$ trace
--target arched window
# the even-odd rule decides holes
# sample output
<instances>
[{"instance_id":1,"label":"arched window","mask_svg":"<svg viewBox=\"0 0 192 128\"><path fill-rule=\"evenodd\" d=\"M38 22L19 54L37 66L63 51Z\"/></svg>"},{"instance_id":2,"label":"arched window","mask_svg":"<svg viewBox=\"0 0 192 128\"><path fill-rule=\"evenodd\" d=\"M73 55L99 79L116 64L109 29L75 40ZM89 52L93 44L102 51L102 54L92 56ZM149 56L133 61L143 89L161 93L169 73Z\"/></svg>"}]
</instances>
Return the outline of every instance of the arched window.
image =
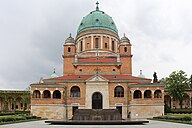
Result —
<instances>
[{"instance_id":1,"label":"arched window","mask_svg":"<svg viewBox=\"0 0 192 128\"><path fill-rule=\"evenodd\" d=\"M124 97L124 88L121 86L117 86L116 88L115 86L114 93L114 97Z\"/></svg>"},{"instance_id":2,"label":"arched window","mask_svg":"<svg viewBox=\"0 0 192 128\"><path fill-rule=\"evenodd\" d=\"M127 52L127 47L124 47L124 52Z\"/></svg>"},{"instance_id":3,"label":"arched window","mask_svg":"<svg viewBox=\"0 0 192 128\"><path fill-rule=\"evenodd\" d=\"M71 52L71 48L69 46L68 48L68 52Z\"/></svg>"},{"instance_id":4,"label":"arched window","mask_svg":"<svg viewBox=\"0 0 192 128\"><path fill-rule=\"evenodd\" d=\"M51 98L51 94L49 90L45 90L44 92L43 90L43 98Z\"/></svg>"},{"instance_id":5,"label":"arched window","mask_svg":"<svg viewBox=\"0 0 192 128\"><path fill-rule=\"evenodd\" d=\"M134 99L138 98L142 98L142 94L140 90L135 90L134 93Z\"/></svg>"},{"instance_id":6,"label":"arched window","mask_svg":"<svg viewBox=\"0 0 192 128\"><path fill-rule=\"evenodd\" d=\"M171 97L169 95L165 95L164 98L164 102L166 107L171 108L171 103L172 105L171 101Z\"/></svg>"},{"instance_id":7,"label":"arched window","mask_svg":"<svg viewBox=\"0 0 192 128\"><path fill-rule=\"evenodd\" d=\"M105 43L105 48L107 48L107 43Z\"/></svg>"},{"instance_id":8,"label":"arched window","mask_svg":"<svg viewBox=\"0 0 192 128\"><path fill-rule=\"evenodd\" d=\"M80 88L77 86L73 86L71 89L70 93L70 97L80 97Z\"/></svg>"},{"instance_id":9,"label":"arched window","mask_svg":"<svg viewBox=\"0 0 192 128\"><path fill-rule=\"evenodd\" d=\"M40 91L39 90L35 90L34 92L33 90L33 98L40 98Z\"/></svg>"},{"instance_id":10,"label":"arched window","mask_svg":"<svg viewBox=\"0 0 192 128\"><path fill-rule=\"evenodd\" d=\"M112 51L116 50L115 49L115 44L113 40L112 42Z\"/></svg>"},{"instance_id":11,"label":"arched window","mask_svg":"<svg viewBox=\"0 0 192 128\"><path fill-rule=\"evenodd\" d=\"M162 98L162 95L161 90L156 90L154 93L154 98Z\"/></svg>"},{"instance_id":12,"label":"arched window","mask_svg":"<svg viewBox=\"0 0 192 128\"><path fill-rule=\"evenodd\" d=\"M98 48L98 38L95 38L95 48Z\"/></svg>"},{"instance_id":13,"label":"arched window","mask_svg":"<svg viewBox=\"0 0 192 128\"><path fill-rule=\"evenodd\" d=\"M80 51L83 51L83 41L81 41L80 44Z\"/></svg>"},{"instance_id":14,"label":"arched window","mask_svg":"<svg viewBox=\"0 0 192 128\"><path fill-rule=\"evenodd\" d=\"M88 49L89 48L89 44L88 42L86 48Z\"/></svg>"},{"instance_id":15,"label":"arched window","mask_svg":"<svg viewBox=\"0 0 192 128\"><path fill-rule=\"evenodd\" d=\"M59 90L55 90L53 93L53 98L56 99L61 99L61 92Z\"/></svg>"},{"instance_id":16,"label":"arched window","mask_svg":"<svg viewBox=\"0 0 192 128\"><path fill-rule=\"evenodd\" d=\"M150 90L146 90L144 93L144 98L152 98L152 94Z\"/></svg>"}]
</instances>

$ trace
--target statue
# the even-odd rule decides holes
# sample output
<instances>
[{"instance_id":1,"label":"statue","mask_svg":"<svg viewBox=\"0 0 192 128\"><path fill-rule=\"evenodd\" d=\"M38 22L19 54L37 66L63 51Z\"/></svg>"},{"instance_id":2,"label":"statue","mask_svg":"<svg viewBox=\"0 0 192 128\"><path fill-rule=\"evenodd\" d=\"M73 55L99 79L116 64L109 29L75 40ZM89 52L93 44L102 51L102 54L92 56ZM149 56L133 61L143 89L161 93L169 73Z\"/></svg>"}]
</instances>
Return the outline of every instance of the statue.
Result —
<instances>
[{"instance_id":1,"label":"statue","mask_svg":"<svg viewBox=\"0 0 192 128\"><path fill-rule=\"evenodd\" d=\"M153 83L158 82L157 73L155 72L154 71L153 78L154 76Z\"/></svg>"}]
</instances>

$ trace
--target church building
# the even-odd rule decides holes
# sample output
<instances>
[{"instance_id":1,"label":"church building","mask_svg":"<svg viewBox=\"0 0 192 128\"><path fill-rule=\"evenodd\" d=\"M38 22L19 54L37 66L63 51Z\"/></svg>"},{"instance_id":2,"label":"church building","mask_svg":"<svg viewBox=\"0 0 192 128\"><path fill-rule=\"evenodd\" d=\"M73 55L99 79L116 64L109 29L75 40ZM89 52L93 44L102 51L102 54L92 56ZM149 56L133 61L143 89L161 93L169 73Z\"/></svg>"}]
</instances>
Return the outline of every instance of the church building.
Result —
<instances>
[{"instance_id":1,"label":"church building","mask_svg":"<svg viewBox=\"0 0 192 128\"><path fill-rule=\"evenodd\" d=\"M55 72L48 79L44 79L37 83L31 84L31 110L32 114L43 118L62 119L72 119L72 118L76 109L118 109L123 119L129 119L148 118L164 114L164 85L150 79L143 77L142 73L138 76L132 76L132 58L133 56L131 50L132 46L130 40L125 35L120 38L118 34L118 30L111 16L100 10L97 3L96 9L85 16L80 23L75 37L74 39L70 33L69 37L65 41L63 45L64 50L63 55L63 76L57 76Z\"/></svg>"}]
</instances>

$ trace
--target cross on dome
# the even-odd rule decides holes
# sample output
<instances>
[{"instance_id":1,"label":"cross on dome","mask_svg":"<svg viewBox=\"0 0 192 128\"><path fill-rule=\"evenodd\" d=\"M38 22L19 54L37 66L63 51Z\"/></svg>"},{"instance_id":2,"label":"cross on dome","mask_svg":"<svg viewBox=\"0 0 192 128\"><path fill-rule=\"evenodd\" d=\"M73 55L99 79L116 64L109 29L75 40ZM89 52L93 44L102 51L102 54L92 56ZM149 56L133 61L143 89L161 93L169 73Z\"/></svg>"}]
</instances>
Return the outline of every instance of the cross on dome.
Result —
<instances>
[{"instance_id":1,"label":"cross on dome","mask_svg":"<svg viewBox=\"0 0 192 128\"><path fill-rule=\"evenodd\" d=\"M99 11L99 6L98 8L99 2L97 0L96 5L96 11Z\"/></svg>"}]
</instances>

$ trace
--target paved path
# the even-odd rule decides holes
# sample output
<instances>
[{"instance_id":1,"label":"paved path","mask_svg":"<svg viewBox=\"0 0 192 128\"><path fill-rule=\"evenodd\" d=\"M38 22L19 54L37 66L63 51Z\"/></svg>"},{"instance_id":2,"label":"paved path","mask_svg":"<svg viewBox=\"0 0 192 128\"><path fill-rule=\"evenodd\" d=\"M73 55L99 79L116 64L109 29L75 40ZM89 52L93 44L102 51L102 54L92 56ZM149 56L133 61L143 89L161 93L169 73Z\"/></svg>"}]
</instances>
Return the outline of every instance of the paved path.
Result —
<instances>
[{"instance_id":1,"label":"paved path","mask_svg":"<svg viewBox=\"0 0 192 128\"><path fill-rule=\"evenodd\" d=\"M160 121L156 121L150 120L150 123L145 125L118 125L120 126L116 125L110 125L112 126L108 125L100 126L91 125L87 126L89 125L83 125L79 126L75 125L71 126L72 125L53 125L45 124L43 120L39 121L35 121L22 123L11 124L5 125L0 125L0 128L192 128L192 125L183 124L177 123L164 122Z\"/></svg>"}]
</instances>

